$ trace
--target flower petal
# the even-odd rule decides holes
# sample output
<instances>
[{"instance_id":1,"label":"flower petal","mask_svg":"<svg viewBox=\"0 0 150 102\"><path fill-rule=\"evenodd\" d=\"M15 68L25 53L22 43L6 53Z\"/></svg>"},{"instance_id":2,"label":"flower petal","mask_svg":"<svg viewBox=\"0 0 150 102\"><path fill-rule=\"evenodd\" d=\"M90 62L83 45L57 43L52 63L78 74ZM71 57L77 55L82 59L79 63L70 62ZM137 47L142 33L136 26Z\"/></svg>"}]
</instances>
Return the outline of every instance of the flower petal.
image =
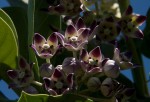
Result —
<instances>
[{"instance_id":1,"label":"flower petal","mask_svg":"<svg viewBox=\"0 0 150 102\"><path fill-rule=\"evenodd\" d=\"M83 49L83 47L89 42L87 40L83 42L77 47L76 51L78 51L82 49Z\"/></svg>"},{"instance_id":2,"label":"flower petal","mask_svg":"<svg viewBox=\"0 0 150 102\"><path fill-rule=\"evenodd\" d=\"M68 88L66 89L61 93L64 94L68 93L68 92L72 89Z\"/></svg>"},{"instance_id":3,"label":"flower petal","mask_svg":"<svg viewBox=\"0 0 150 102\"><path fill-rule=\"evenodd\" d=\"M55 90L54 92L54 90L50 88L49 90L48 88L48 92L52 95L56 96L57 94Z\"/></svg>"},{"instance_id":4,"label":"flower petal","mask_svg":"<svg viewBox=\"0 0 150 102\"><path fill-rule=\"evenodd\" d=\"M87 72L89 73L95 73L102 72L102 68L98 67L96 67L92 68L92 69Z\"/></svg>"},{"instance_id":5,"label":"flower petal","mask_svg":"<svg viewBox=\"0 0 150 102\"><path fill-rule=\"evenodd\" d=\"M85 49L82 49L81 53L80 51L80 60L86 61L87 62L89 57L88 53Z\"/></svg>"},{"instance_id":6,"label":"flower petal","mask_svg":"<svg viewBox=\"0 0 150 102\"><path fill-rule=\"evenodd\" d=\"M66 30L65 33L65 38L67 39L73 36L77 36L77 32L76 28L72 25L69 25Z\"/></svg>"},{"instance_id":7,"label":"flower petal","mask_svg":"<svg viewBox=\"0 0 150 102\"><path fill-rule=\"evenodd\" d=\"M57 36L61 44L64 46L64 39L65 41L64 35L60 34L62 33L55 32L55 33Z\"/></svg>"},{"instance_id":8,"label":"flower petal","mask_svg":"<svg viewBox=\"0 0 150 102\"><path fill-rule=\"evenodd\" d=\"M30 46L38 56L40 56L39 52L37 50L35 45L33 44Z\"/></svg>"},{"instance_id":9,"label":"flower petal","mask_svg":"<svg viewBox=\"0 0 150 102\"><path fill-rule=\"evenodd\" d=\"M125 34L130 37L135 38L143 39L144 35L142 31L140 29L136 28L133 30L133 31L128 33L128 34L129 35Z\"/></svg>"},{"instance_id":10,"label":"flower petal","mask_svg":"<svg viewBox=\"0 0 150 102\"><path fill-rule=\"evenodd\" d=\"M120 62L120 64L119 65L121 70L129 69L130 68L134 67L133 64L134 63L128 62Z\"/></svg>"},{"instance_id":11,"label":"flower petal","mask_svg":"<svg viewBox=\"0 0 150 102\"><path fill-rule=\"evenodd\" d=\"M90 50L89 57L90 57L95 60L99 60L97 61L100 62L102 61L102 54L99 46L98 46L95 48L91 51Z\"/></svg>"},{"instance_id":12,"label":"flower petal","mask_svg":"<svg viewBox=\"0 0 150 102\"><path fill-rule=\"evenodd\" d=\"M130 4L125 12L125 15L131 15L133 12L132 6Z\"/></svg>"},{"instance_id":13,"label":"flower petal","mask_svg":"<svg viewBox=\"0 0 150 102\"><path fill-rule=\"evenodd\" d=\"M77 51L79 50L70 44L65 43L64 46L68 51Z\"/></svg>"},{"instance_id":14,"label":"flower petal","mask_svg":"<svg viewBox=\"0 0 150 102\"><path fill-rule=\"evenodd\" d=\"M38 33L35 33L34 38L33 36L34 40L34 44L37 45L43 45L46 41L46 40L43 36Z\"/></svg>"},{"instance_id":15,"label":"flower petal","mask_svg":"<svg viewBox=\"0 0 150 102\"><path fill-rule=\"evenodd\" d=\"M9 77L9 78L14 79L16 79L18 76L18 72L14 70L8 70L7 73Z\"/></svg>"},{"instance_id":16,"label":"flower petal","mask_svg":"<svg viewBox=\"0 0 150 102\"><path fill-rule=\"evenodd\" d=\"M89 35L89 31L91 30L87 29L84 29L86 30L82 30L84 31L79 35L78 40L84 41L88 39Z\"/></svg>"},{"instance_id":17,"label":"flower petal","mask_svg":"<svg viewBox=\"0 0 150 102\"><path fill-rule=\"evenodd\" d=\"M62 77L62 74L60 70L59 69L55 69L53 74L52 77L53 80L57 80Z\"/></svg>"},{"instance_id":18,"label":"flower petal","mask_svg":"<svg viewBox=\"0 0 150 102\"><path fill-rule=\"evenodd\" d=\"M44 80L44 84L46 89L50 89L48 88L52 86L51 82L52 82L50 78L44 77L43 80Z\"/></svg>"},{"instance_id":19,"label":"flower petal","mask_svg":"<svg viewBox=\"0 0 150 102\"><path fill-rule=\"evenodd\" d=\"M135 15L135 25L139 26L145 21L147 17L142 15Z\"/></svg>"},{"instance_id":20,"label":"flower petal","mask_svg":"<svg viewBox=\"0 0 150 102\"><path fill-rule=\"evenodd\" d=\"M72 88L73 84L73 73L70 73L67 77L67 82L69 83L69 87Z\"/></svg>"},{"instance_id":21,"label":"flower petal","mask_svg":"<svg viewBox=\"0 0 150 102\"><path fill-rule=\"evenodd\" d=\"M80 28L85 28L85 25L82 18L80 17L77 22L75 26L78 31Z\"/></svg>"},{"instance_id":22,"label":"flower petal","mask_svg":"<svg viewBox=\"0 0 150 102\"><path fill-rule=\"evenodd\" d=\"M118 48L116 48L114 49L114 53L113 60L114 60L118 63L121 61L120 56L120 52Z\"/></svg>"},{"instance_id":23,"label":"flower petal","mask_svg":"<svg viewBox=\"0 0 150 102\"><path fill-rule=\"evenodd\" d=\"M104 66L109 59L110 58L106 58L102 61L101 66L101 67L105 67Z\"/></svg>"},{"instance_id":24,"label":"flower petal","mask_svg":"<svg viewBox=\"0 0 150 102\"><path fill-rule=\"evenodd\" d=\"M53 48L57 48L58 44L58 39L56 35L55 34L54 32L53 34L48 37L47 41L49 45L55 47Z\"/></svg>"},{"instance_id":25,"label":"flower petal","mask_svg":"<svg viewBox=\"0 0 150 102\"><path fill-rule=\"evenodd\" d=\"M36 32L33 38L34 41L33 42L34 45L36 50L38 51L36 52L40 52L40 48L44 45L42 44L45 44L46 40L43 36L37 33Z\"/></svg>"},{"instance_id":26,"label":"flower petal","mask_svg":"<svg viewBox=\"0 0 150 102\"><path fill-rule=\"evenodd\" d=\"M99 29L99 26L97 25L90 34L88 41L89 39L89 41L93 39L94 35L98 33Z\"/></svg>"},{"instance_id":27,"label":"flower petal","mask_svg":"<svg viewBox=\"0 0 150 102\"><path fill-rule=\"evenodd\" d=\"M30 70L30 67L26 60L22 57L20 57L19 62L19 67L23 70L27 69Z\"/></svg>"},{"instance_id":28,"label":"flower petal","mask_svg":"<svg viewBox=\"0 0 150 102\"><path fill-rule=\"evenodd\" d=\"M127 61L125 62L131 61L132 57L132 53L128 51L122 53L120 53L120 56L122 61Z\"/></svg>"}]
</instances>

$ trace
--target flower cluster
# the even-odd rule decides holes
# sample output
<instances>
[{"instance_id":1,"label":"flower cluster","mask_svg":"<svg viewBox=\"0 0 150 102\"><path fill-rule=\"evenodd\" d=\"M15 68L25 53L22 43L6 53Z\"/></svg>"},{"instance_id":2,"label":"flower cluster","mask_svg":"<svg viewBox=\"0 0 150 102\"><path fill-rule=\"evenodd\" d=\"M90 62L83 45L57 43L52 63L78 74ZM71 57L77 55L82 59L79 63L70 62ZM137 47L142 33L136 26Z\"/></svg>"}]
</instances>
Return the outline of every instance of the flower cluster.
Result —
<instances>
[{"instance_id":1,"label":"flower cluster","mask_svg":"<svg viewBox=\"0 0 150 102\"><path fill-rule=\"evenodd\" d=\"M109 44L113 41L117 41L117 38L120 33L124 34L125 37L137 38L142 39L144 35L138 27L141 24L145 21L146 17L140 15L134 14L131 6L129 6L122 16L123 17L117 18L113 15L105 15L105 7L103 7L108 5L103 5L102 10L104 10L102 18L99 14L96 20L92 21L91 25L87 24L81 16L76 19L71 19L69 25L68 23L65 31L58 32L54 32L46 39L40 33L35 33L33 37L33 42L31 45L31 47L39 58L45 59L46 63L42 64L40 67L40 75L44 81L43 85L46 91L51 95L59 95L74 92L78 92L83 91L87 89L91 92L100 92L106 97L115 97L115 100L122 100L125 96L125 98L129 98L134 92L134 88L129 88L121 83L115 78L118 78L121 70L124 70L130 68L135 68L134 64L131 61L133 55L129 52L121 52L114 44L114 53L112 58L104 57L103 50L100 45L104 43ZM84 0L58 0L57 4L50 4L48 9L50 13L54 14L63 15L71 15L73 16L78 14L82 10L81 7L85 8L97 1L93 0L86 3ZM30 85L34 79L33 75L32 66L26 63L26 62L22 57L19 61L20 69L16 70L9 70L8 73L9 76L14 82L17 87L24 87ZM51 62L57 53L60 47L60 45L69 52L72 52L73 56L65 57L61 65L55 65ZM116 3L116 0L107 0L107 2L112 1L110 3L111 7L113 3ZM115 8L111 8L112 12L113 13ZM96 13L92 10L93 15ZM57 58L59 57L57 57L55 59L57 64ZM102 0L104 4L107 3Z\"/></svg>"}]
</instances>

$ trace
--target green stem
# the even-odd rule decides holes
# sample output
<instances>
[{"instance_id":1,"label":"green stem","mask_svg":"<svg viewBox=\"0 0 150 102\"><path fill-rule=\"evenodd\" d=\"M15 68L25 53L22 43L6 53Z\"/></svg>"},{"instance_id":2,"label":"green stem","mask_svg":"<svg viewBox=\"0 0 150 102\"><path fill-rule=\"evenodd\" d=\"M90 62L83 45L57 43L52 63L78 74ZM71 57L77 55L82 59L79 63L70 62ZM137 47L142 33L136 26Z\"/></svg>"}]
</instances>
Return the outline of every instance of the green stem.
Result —
<instances>
[{"instance_id":1,"label":"green stem","mask_svg":"<svg viewBox=\"0 0 150 102\"><path fill-rule=\"evenodd\" d=\"M95 6L97 18L99 15L99 9L98 4L99 6L98 2L99 1L95 2Z\"/></svg>"},{"instance_id":2,"label":"green stem","mask_svg":"<svg viewBox=\"0 0 150 102\"><path fill-rule=\"evenodd\" d=\"M35 85L40 86L42 86L42 83L41 83L37 81L36 81L31 82Z\"/></svg>"},{"instance_id":3,"label":"green stem","mask_svg":"<svg viewBox=\"0 0 150 102\"><path fill-rule=\"evenodd\" d=\"M34 34L34 19L35 5L35 0L29 0L28 7L28 45L31 45L32 43L33 38ZM29 49L29 61L30 63L33 62L36 64L33 66L34 75L36 80L40 80L39 69L38 62L36 58L36 56L32 49L29 47L28 51Z\"/></svg>"},{"instance_id":4,"label":"green stem","mask_svg":"<svg viewBox=\"0 0 150 102\"><path fill-rule=\"evenodd\" d=\"M77 59L77 52L75 51L73 51L73 57Z\"/></svg>"},{"instance_id":5,"label":"green stem","mask_svg":"<svg viewBox=\"0 0 150 102\"><path fill-rule=\"evenodd\" d=\"M51 63L49 57L48 59L47 57L46 62L50 64Z\"/></svg>"},{"instance_id":6,"label":"green stem","mask_svg":"<svg viewBox=\"0 0 150 102\"><path fill-rule=\"evenodd\" d=\"M145 74L144 67L139 67L141 68L136 68L131 70L132 72L133 79L135 84L136 92L137 90L137 95L141 97L144 97L149 95L148 91L148 87L147 86ZM132 40L133 39L129 39L127 43L128 45L129 50L132 52L133 56L133 62L137 64L142 65L142 63L140 59L141 59L140 55L139 57L134 43Z\"/></svg>"}]
</instances>

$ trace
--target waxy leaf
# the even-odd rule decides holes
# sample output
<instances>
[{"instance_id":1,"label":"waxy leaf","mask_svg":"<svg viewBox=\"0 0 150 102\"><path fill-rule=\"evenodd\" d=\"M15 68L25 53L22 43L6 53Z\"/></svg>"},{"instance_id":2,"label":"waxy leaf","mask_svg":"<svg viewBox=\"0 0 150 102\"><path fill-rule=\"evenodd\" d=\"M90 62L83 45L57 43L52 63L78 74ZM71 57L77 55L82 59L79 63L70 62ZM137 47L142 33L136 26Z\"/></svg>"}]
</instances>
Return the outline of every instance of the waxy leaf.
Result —
<instances>
[{"instance_id":1,"label":"waxy leaf","mask_svg":"<svg viewBox=\"0 0 150 102\"><path fill-rule=\"evenodd\" d=\"M18 48L17 43L14 32L13 31L9 25L0 17L0 28L1 26L0 33L0 63L3 63L9 66L13 69L15 69L17 64L17 60L16 62L18 55Z\"/></svg>"},{"instance_id":2,"label":"waxy leaf","mask_svg":"<svg viewBox=\"0 0 150 102\"><path fill-rule=\"evenodd\" d=\"M7 7L2 9L9 15L13 22L17 31L18 40L19 44L19 54L25 58L26 59L28 59L28 49L27 49L29 46L27 40L28 42L28 37L27 33L28 35L27 20L27 10L24 9L20 7Z\"/></svg>"},{"instance_id":3,"label":"waxy leaf","mask_svg":"<svg viewBox=\"0 0 150 102\"><path fill-rule=\"evenodd\" d=\"M6 12L1 9L0 10L0 17L9 25L13 32L17 42L18 39L17 32L14 24L11 18L10 16L9 18L9 16Z\"/></svg>"},{"instance_id":4,"label":"waxy leaf","mask_svg":"<svg viewBox=\"0 0 150 102\"><path fill-rule=\"evenodd\" d=\"M24 92L22 92L20 99L19 98L18 102L33 102L33 100L36 102L93 102L93 101L84 97L78 95L70 94L60 95L56 96L52 96L45 94L28 94Z\"/></svg>"}]
</instances>

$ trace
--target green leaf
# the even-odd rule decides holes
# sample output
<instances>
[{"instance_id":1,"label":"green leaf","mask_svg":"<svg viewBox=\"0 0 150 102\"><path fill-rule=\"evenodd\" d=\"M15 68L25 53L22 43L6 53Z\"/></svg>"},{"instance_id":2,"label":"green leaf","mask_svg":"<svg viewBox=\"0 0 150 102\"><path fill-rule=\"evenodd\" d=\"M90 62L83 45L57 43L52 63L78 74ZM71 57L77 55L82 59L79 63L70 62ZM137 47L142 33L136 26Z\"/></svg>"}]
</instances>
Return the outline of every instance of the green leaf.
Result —
<instances>
[{"instance_id":1,"label":"green leaf","mask_svg":"<svg viewBox=\"0 0 150 102\"><path fill-rule=\"evenodd\" d=\"M0 28L1 26L0 33L0 52L1 50L0 55L0 63L3 63L10 66L12 69L15 69L17 64L18 50L17 42L15 37L15 33L14 35L13 31L7 23L0 17Z\"/></svg>"},{"instance_id":2,"label":"green leaf","mask_svg":"<svg viewBox=\"0 0 150 102\"><path fill-rule=\"evenodd\" d=\"M33 102L34 99L34 102L93 102L93 101L84 97L78 95L70 94L61 95L55 96L50 96L46 94L28 94L24 92L22 92L20 99L19 98L18 102Z\"/></svg>"},{"instance_id":3,"label":"green leaf","mask_svg":"<svg viewBox=\"0 0 150 102\"><path fill-rule=\"evenodd\" d=\"M122 15L124 13L130 3L130 0L118 0L119 5L121 13Z\"/></svg>"},{"instance_id":4,"label":"green leaf","mask_svg":"<svg viewBox=\"0 0 150 102\"><path fill-rule=\"evenodd\" d=\"M5 13L1 8L0 10L0 17L9 25L13 32L16 39L16 41L18 41L18 37L17 34L16 29L13 22L7 13Z\"/></svg>"},{"instance_id":5,"label":"green leaf","mask_svg":"<svg viewBox=\"0 0 150 102\"><path fill-rule=\"evenodd\" d=\"M32 43L34 32L34 19L35 5L35 0L29 0L28 11L28 45L31 45ZM39 80L38 81L40 80L39 71L38 62L36 58L36 56L34 52L31 48L27 49L29 50L29 62L34 62L35 64L33 70L34 70L35 80Z\"/></svg>"},{"instance_id":6,"label":"green leaf","mask_svg":"<svg viewBox=\"0 0 150 102\"><path fill-rule=\"evenodd\" d=\"M11 18L16 28L18 36L19 44L19 54L25 58L28 59L28 53L29 55L28 50L27 48L29 47L27 40L28 42L28 30L27 25L28 27L27 20L27 10L24 9L20 7L5 7L7 8L3 8L3 9Z\"/></svg>"},{"instance_id":7,"label":"green leaf","mask_svg":"<svg viewBox=\"0 0 150 102\"><path fill-rule=\"evenodd\" d=\"M146 57L150 58L150 49L149 45L150 41L150 29L149 31L150 25L150 7L147 13L146 27L145 28L143 32L144 32L144 38L142 42L141 48L142 52Z\"/></svg>"}]
</instances>

